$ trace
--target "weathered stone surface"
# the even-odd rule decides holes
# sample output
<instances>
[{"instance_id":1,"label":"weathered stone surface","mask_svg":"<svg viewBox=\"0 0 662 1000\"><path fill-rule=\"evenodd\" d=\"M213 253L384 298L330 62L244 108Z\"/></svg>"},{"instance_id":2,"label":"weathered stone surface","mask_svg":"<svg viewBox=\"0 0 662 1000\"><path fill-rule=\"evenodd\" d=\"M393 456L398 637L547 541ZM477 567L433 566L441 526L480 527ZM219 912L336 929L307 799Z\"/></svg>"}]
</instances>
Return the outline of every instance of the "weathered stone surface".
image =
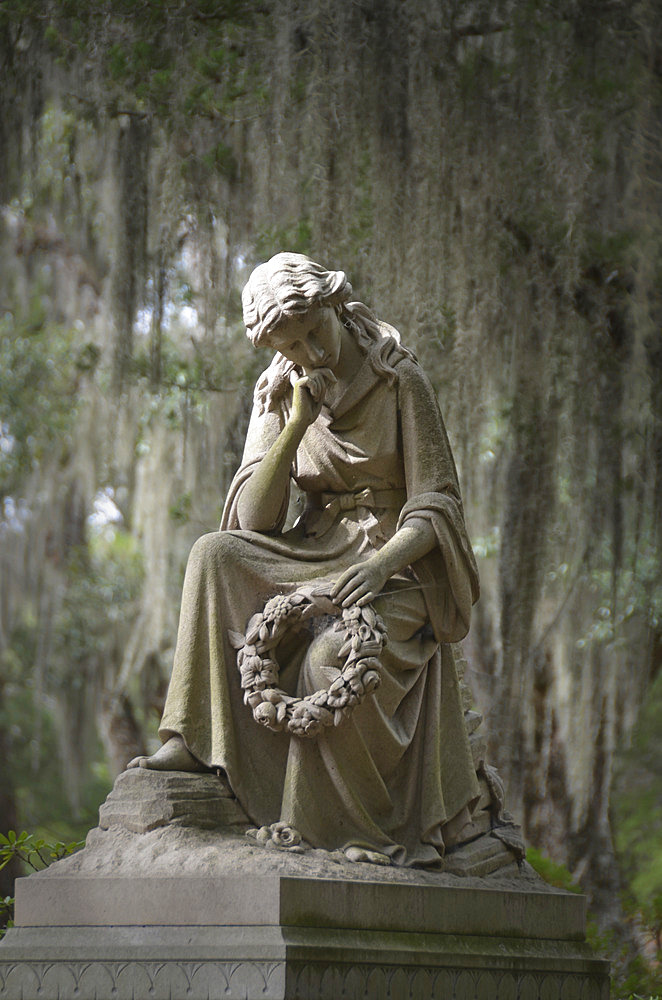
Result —
<instances>
[{"instance_id":1,"label":"weathered stone surface","mask_svg":"<svg viewBox=\"0 0 662 1000\"><path fill-rule=\"evenodd\" d=\"M15 949L24 952L26 961L0 962L0 1000L152 1000L340 1000L449 1000L608 1000L608 988L602 963L591 958L580 944L521 938L470 936L305 929L285 927L253 928L249 937L243 928L129 928L122 937L121 930L76 932L77 957L62 957L74 932L64 928L39 963L27 957L44 946L32 931L17 932Z\"/></svg>"},{"instance_id":2,"label":"weathered stone surface","mask_svg":"<svg viewBox=\"0 0 662 1000\"><path fill-rule=\"evenodd\" d=\"M469 736L469 740L474 766L477 770L487 756L487 745L484 737L480 732L476 732Z\"/></svg>"},{"instance_id":3,"label":"weathered stone surface","mask_svg":"<svg viewBox=\"0 0 662 1000\"><path fill-rule=\"evenodd\" d=\"M489 833L492 828L492 817L489 808L475 810L473 815L472 822L463 827L461 835L464 842L471 841L484 834ZM454 849L457 853L462 853L465 845L463 844ZM446 863L453 854L447 854L445 859ZM513 861L512 855L509 860L509 863Z\"/></svg>"},{"instance_id":4,"label":"weathered stone surface","mask_svg":"<svg viewBox=\"0 0 662 1000\"><path fill-rule=\"evenodd\" d=\"M100 826L89 833L85 850L49 869L48 878L67 872L112 876L127 873L143 873L147 868L154 874L171 873L173 866L194 875L204 871L217 874L233 870L235 866L250 873L255 867L254 852L264 855L263 866L266 871L273 868L272 852L243 837L250 823L224 782L215 775L134 769L119 775L112 791L100 809ZM516 854L503 850L503 844L492 841L478 853L474 844L461 845L439 860L438 869L453 874L477 876L513 866ZM347 861L343 853L314 850L305 850L304 868L295 870L293 874L318 874L325 878L330 870L338 875L338 865L351 878L361 879L360 872L374 872L375 866L358 866ZM493 826L493 803L486 779L479 777L481 796L472 821L462 829L462 839L467 842L486 835ZM388 881L398 881L408 869L386 868ZM286 852L276 850L277 865L282 865ZM201 839L202 831L211 831L211 837Z\"/></svg>"},{"instance_id":5,"label":"weathered stone surface","mask_svg":"<svg viewBox=\"0 0 662 1000\"><path fill-rule=\"evenodd\" d=\"M102 829L121 827L136 833L142 833L170 824L212 829L247 825L249 821L226 784L217 775L162 771L150 771L136 767L119 775L111 792L99 811L99 824Z\"/></svg>"},{"instance_id":6,"label":"weathered stone surface","mask_svg":"<svg viewBox=\"0 0 662 1000\"><path fill-rule=\"evenodd\" d=\"M359 882L336 878L318 879L295 878L276 874L211 877L172 876L107 878L77 876L54 879L27 878L17 881L16 922L20 927L170 925L205 926L283 925L426 933L489 934L498 929L499 935L583 940L585 922L585 898L574 894L525 892L509 889Z\"/></svg>"},{"instance_id":7,"label":"weathered stone surface","mask_svg":"<svg viewBox=\"0 0 662 1000\"><path fill-rule=\"evenodd\" d=\"M513 863L513 854L503 842L490 834L485 834L449 853L445 859L447 871L457 875L468 875L478 878L492 874L500 869Z\"/></svg>"},{"instance_id":8,"label":"weathered stone surface","mask_svg":"<svg viewBox=\"0 0 662 1000\"><path fill-rule=\"evenodd\" d=\"M434 865L446 822L461 821L477 793L475 770L465 736L464 710L472 707L470 691L458 692L451 641L463 638L478 591L477 569L465 528L455 468L435 392L414 356L401 344L397 333L357 300L343 271L328 270L303 255L284 252L256 267L241 294L250 340L277 353L258 381L243 461L228 489L220 529L198 538L188 562L173 669L160 729L166 742L154 755L130 762L157 769L222 768L242 807L259 829L281 821L314 847L348 848L355 857L380 853L400 865ZM286 520L292 479L305 496L294 531ZM418 669L420 676L417 698L406 698L400 672ZM420 559L425 559L424 583L400 575ZM328 618L320 629L302 629L300 624ZM394 641L380 654L389 631Z\"/></svg>"},{"instance_id":9,"label":"weathered stone surface","mask_svg":"<svg viewBox=\"0 0 662 1000\"><path fill-rule=\"evenodd\" d=\"M584 901L573 894L478 888L459 878L454 885L410 884L254 875L214 879L183 877L103 880L87 877L29 878L18 882L18 925L0 946L0 1000L212 1000L216 998L324 1000L367 997L396 1000L527 998L534 1000L607 999L606 964L593 958L583 941Z\"/></svg>"},{"instance_id":10,"label":"weathered stone surface","mask_svg":"<svg viewBox=\"0 0 662 1000\"><path fill-rule=\"evenodd\" d=\"M475 812L479 812L482 810L490 809L492 806L492 797L487 783L483 775L479 776L480 797L475 808Z\"/></svg>"},{"instance_id":11,"label":"weathered stone surface","mask_svg":"<svg viewBox=\"0 0 662 1000\"><path fill-rule=\"evenodd\" d=\"M476 711L471 710L465 711L464 716L465 725L468 735L473 734L483 722L483 718L481 714Z\"/></svg>"}]
</instances>

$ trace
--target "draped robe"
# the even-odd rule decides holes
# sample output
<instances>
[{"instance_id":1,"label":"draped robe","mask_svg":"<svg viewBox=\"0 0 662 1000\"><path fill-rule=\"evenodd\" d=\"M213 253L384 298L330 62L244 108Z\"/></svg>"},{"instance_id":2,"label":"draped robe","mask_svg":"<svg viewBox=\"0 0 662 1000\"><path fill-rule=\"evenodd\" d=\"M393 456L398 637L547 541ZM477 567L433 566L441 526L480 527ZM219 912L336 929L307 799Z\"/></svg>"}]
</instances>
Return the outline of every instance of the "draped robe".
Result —
<instances>
[{"instance_id":1,"label":"draped robe","mask_svg":"<svg viewBox=\"0 0 662 1000\"><path fill-rule=\"evenodd\" d=\"M252 821L259 825L285 820L315 847L334 849L357 845L385 853L398 865L434 864L448 844L450 830L462 825L479 793L464 723L459 687L449 643L460 640L468 629L471 605L478 595L477 571L465 528L455 467L434 391L418 364L406 357L396 362L393 380L376 373L367 356L351 384L331 409L326 404L301 441L290 475L306 501L293 528L284 529L288 503L285 497L276 531L264 533L241 529L236 506L243 487L288 420L291 388L264 412L254 406L241 465L228 494L220 530L196 541L187 566L174 667L159 735L164 740L179 733L198 761L224 770L232 790ZM230 632L244 632L249 617L276 593L286 594L311 581L334 581L345 569L375 552L411 517L427 519L435 531L434 550L391 579L372 604L387 624L388 642L382 654L382 682L340 726L325 728L312 740L258 726L244 700ZM341 665L328 656L330 627L315 639L298 633L284 639L277 651L281 687L298 696L329 685ZM316 642L324 655L315 657Z\"/></svg>"}]
</instances>

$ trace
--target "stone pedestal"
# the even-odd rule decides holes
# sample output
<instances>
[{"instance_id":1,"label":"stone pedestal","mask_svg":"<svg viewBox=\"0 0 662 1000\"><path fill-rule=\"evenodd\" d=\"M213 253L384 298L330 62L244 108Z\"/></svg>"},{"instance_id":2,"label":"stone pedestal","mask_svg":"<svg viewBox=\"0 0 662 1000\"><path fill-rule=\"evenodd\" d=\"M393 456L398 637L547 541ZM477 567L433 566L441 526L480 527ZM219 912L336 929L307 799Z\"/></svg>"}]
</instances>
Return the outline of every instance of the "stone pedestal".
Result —
<instances>
[{"instance_id":1,"label":"stone pedestal","mask_svg":"<svg viewBox=\"0 0 662 1000\"><path fill-rule=\"evenodd\" d=\"M309 849L300 854L265 848L244 837L245 816L215 776L143 774L122 777L100 813L100 828L90 832L85 850L37 875L16 882L16 925L0 944L0 1000L283 1000L608 1000L608 963L595 959L584 941L585 903L583 897L550 889L527 866L512 862L494 869L496 840L483 834L457 853L450 869L436 873L349 863L342 854ZM485 867L492 873L480 878L455 873Z\"/></svg>"},{"instance_id":2,"label":"stone pedestal","mask_svg":"<svg viewBox=\"0 0 662 1000\"><path fill-rule=\"evenodd\" d=\"M320 1000L451 998L458 1000L604 1000L609 994L604 964L592 957L584 942L584 900L580 896L514 890L300 878L276 875L203 878L168 876L136 878L80 876L21 880L17 889L17 924L0 947L0 998L8 1000L273 1000L313 998Z\"/></svg>"}]
</instances>

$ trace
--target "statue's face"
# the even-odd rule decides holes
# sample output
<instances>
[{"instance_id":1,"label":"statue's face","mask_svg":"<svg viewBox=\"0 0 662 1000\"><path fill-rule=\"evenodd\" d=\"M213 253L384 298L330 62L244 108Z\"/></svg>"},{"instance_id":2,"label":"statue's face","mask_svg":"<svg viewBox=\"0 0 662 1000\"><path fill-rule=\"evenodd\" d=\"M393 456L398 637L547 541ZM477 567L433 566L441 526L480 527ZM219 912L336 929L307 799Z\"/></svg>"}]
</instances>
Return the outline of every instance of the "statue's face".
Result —
<instances>
[{"instance_id":1,"label":"statue's face","mask_svg":"<svg viewBox=\"0 0 662 1000\"><path fill-rule=\"evenodd\" d=\"M321 367L327 367L333 371L338 364L342 345L343 328L334 309L329 306L319 304L311 306L306 312L282 320L268 338L271 346L289 360L295 363L305 371Z\"/></svg>"}]
</instances>

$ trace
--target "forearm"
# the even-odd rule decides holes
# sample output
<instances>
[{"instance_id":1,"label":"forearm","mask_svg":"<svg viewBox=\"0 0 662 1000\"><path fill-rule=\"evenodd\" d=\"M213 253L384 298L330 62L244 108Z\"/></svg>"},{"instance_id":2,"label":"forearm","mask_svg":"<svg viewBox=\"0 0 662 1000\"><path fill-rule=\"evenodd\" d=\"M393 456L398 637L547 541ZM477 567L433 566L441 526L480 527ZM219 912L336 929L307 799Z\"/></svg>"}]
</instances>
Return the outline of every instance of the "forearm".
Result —
<instances>
[{"instance_id":1,"label":"forearm","mask_svg":"<svg viewBox=\"0 0 662 1000\"><path fill-rule=\"evenodd\" d=\"M421 558L433 549L437 543L435 531L430 521L424 518L409 518L406 522L372 558L382 568L387 580Z\"/></svg>"},{"instance_id":2,"label":"forearm","mask_svg":"<svg viewBox=\"0 0 662 1000\"><path fill-rule=\"evenodd\" d=\"M258 531L269 531L274 529L288 491L291 466L306 428L293 421L289 421L245 484L237 503L237 512L240 526L244 529Z\"/></svg>"}]
</instances>

